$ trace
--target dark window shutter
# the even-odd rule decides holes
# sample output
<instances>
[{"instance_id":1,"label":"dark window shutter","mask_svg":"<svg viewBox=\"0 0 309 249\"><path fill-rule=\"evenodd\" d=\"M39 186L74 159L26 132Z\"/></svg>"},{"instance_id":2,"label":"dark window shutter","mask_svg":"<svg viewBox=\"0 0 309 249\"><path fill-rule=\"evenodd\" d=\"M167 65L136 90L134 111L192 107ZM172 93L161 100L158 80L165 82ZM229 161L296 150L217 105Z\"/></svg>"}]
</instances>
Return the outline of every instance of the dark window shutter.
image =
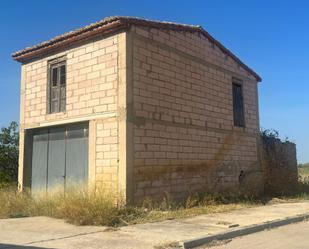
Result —
<instances>
[{"instance_id":1,"label":"dark window shutter","mask_svg":"<svg viewBox=\"0 0 309 249\"><path fill-rule=\"evenodd\" d=\"M65 85L66 83L66 69L65 65L62 65L60 68L60 85Z\"/></svg>"},{"instance_id":2,"label":"dark window shutter","mask_svg":"<svg viewBox=\"0 0 309 249\"><path fill-rule=\"evenodd\" d=\"M49 112L52 113L61 112L65 111L66 103L66 66L65 62L61 62L56 64L51 65L50 68L49 99Z\"/></svg>"},{"instance_id":3,"label":"dark window shutter","mask_svg":"<svg viewBox=\"0 0 309 249\"><path fill-rule=\"evenodd\" d=\"M245 127L245 123L244 110L243 96L242 85L235 83L233 83L233 109L234 121L234 125L240 127Z\"/></svg>"},{"instance_id":4,"label":"dark window shutter","mask_svg":"<svg viewBox=\"0 0 309 249\"><path fill-rule=\"evenodd\" d=\"M58 80L58 69L57 67L53 67L51 72L52 74L52 82L51 86L57 86Z\"/></svg>"},{"instance_id":5,"label":"dark window shutter","mask_svg":"<svg viewBox=\"0 0 309 249\"><path fill-rule=\"evenodd\" d=\"M61 112L65 111L66 101L66 87L62 85L61 84L60 91L60 110Z\"/></svg>"}]
</instances>

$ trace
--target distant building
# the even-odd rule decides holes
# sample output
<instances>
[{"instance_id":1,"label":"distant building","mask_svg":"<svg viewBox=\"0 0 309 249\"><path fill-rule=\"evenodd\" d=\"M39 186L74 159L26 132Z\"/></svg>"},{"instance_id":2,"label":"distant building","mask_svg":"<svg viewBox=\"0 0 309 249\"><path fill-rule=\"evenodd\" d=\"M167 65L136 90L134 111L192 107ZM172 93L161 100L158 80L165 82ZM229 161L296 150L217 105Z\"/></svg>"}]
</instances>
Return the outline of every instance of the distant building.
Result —
<instances>
[{"instance_id":1,"label":"distant building","mask_svg":"<svg viewBox=\"0 0 309 249\"><path fill-rule=\"evenodd\" d=\"M19 183L34 190L47 190L55 186L66 188L71 182L86 182L97 187L107 187L125 193L128 200L137 201L147 196L157 199L167 192L176 198L180 198L191 192L252 191L260 191L262 174L258 154L259 119L257 83L262 79L231 52L199 26L195 26L125 17L111 17L77 30L69 32L37 45L14 53L13 58L22 63L21 90Z\"/></svg>"}]
</instances>

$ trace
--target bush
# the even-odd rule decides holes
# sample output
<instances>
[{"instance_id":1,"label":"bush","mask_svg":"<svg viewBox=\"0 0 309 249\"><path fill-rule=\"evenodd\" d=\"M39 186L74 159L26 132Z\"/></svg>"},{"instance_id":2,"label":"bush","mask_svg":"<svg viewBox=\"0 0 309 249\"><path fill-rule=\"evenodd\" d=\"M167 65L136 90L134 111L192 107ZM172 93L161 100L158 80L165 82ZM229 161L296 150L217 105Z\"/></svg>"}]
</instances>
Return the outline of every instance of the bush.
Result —
<instances>
[{"instance_id":1,"label":"bush","mask_svg":"<svg viewBox=\"0 0 309 249\"><path fill-rule=\"evenodd\" d=\"M294 143L287 137L286 137L283 139L281 139L278 131L273 129L264 129L262 128L260 132L260 134L265 143L269 143L274 141L277 140L283 143Z\"/></svg>"},{"instance_id":2,"label":"bush","mask_svg":"<svg viewBox=\"0 0 309 249\"><path fill-rule=\"evenodd\" d=\"M12 183L17 183L18 167L18 146L19 140L18 125L16 122L12 122L7 128L2 128L0 132L0 186L5 185Z\"/></svg>"}]
</instances>

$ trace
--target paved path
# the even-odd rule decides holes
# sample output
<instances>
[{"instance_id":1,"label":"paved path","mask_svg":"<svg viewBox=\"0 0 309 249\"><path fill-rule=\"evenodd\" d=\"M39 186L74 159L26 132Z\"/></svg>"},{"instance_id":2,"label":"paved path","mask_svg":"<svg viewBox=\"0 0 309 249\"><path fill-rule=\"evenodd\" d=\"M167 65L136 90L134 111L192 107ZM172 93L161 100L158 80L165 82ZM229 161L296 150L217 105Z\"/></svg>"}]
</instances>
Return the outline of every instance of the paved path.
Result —
<instances>
[{"instance_id":1,"label":"paved path","mask_svg":"<svg viewBox=\"0 0 309 249\"><path fill-rule=\"evenodd\" d=\"M79 227L68 224L61 220L44 217L38 217L0 220L0 249L39 249L43 248L64 249L136 249L134 248L152 249L156 246L172 243L178 241L188 240L207 235L214 234L230 230L229 226L237 224L240 227L251 225L306 213L309 213L309 202L302 202L300 203L287 203L237 210L227 213L223 213L208 215L203 215L191 218L179 220L169 220L161 222L142 224L131 226L123 227L115 231L111 231L105 227L85 226Z\"/></svg>"},{"instance_id":2,"label":"paved path","mask_svg":"<svg viewBox=\"0 0 309 249\"><path fill-rule=\"evenodd\" d=\"M204 249L208 248L215 249L268 249L309 249L309 221L305 221L307 222L296 223L266 231L261 232L241 237L236 238L230 241L224 241L218 246L202 246L195 249ZM220 242L217 243L220 244Z\"/></svg>"}]
</instances>

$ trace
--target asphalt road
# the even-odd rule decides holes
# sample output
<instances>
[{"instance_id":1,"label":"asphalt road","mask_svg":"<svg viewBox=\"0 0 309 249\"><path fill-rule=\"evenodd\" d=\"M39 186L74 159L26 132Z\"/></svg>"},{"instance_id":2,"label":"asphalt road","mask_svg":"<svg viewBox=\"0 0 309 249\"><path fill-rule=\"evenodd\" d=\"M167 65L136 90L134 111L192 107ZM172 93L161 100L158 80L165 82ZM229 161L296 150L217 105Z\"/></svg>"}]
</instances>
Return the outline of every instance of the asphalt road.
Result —
<instances>
[{"instance_id":1,"label":"asphalt road","mask_svg":"<svg viewBox=\"0 0 309 249\"><path fill-rule=\"evenodd\" d=\"M231 240L214 242L212 245L198 247L198 249L204 249L208 248L215 249L309 249L309 221L304 221L306 222L302 222L276 228L275 229L267 230L257 233L241 237L235 238Z\"/></svg>"}]
</instances>

